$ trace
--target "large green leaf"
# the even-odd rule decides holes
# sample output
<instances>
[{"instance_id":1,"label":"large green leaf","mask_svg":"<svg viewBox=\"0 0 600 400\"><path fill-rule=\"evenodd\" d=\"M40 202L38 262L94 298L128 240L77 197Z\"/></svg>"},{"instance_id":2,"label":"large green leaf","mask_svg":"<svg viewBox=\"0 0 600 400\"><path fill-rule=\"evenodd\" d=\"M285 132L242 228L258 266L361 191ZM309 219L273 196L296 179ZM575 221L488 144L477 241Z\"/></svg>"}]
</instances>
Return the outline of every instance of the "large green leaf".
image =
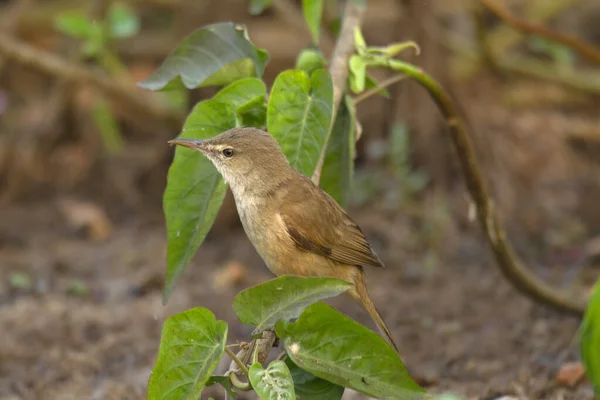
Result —
<instances>
[{"instance_id":1,"label":"large green leaf","mask_svg":"<svg viewBox=\"0 0 600 400\"><path fill-rule=\"evenodd\" d=\"M297 317L305 307L317 301L336 296L350 288L352 284L336 278L325 278L290 276L282 276L265 283L241 291L234 300L233 307L241 322L257 326L255 333L272 328L279 319L292 319Z\"/></svg>"},{"instance_id":2,"label":"large green leaf","mask_svg":"<svg viewBox=\"0 0 600 400\"><path fill-rule=\"evenodd\" d=\"M596 394L600 396L600 279L596 284L585 313L581 328L581 356L586 372L587 377L592 383L595 389Z\"/></svg>"},{"instance_id":3,"label":"large green leaf","mask_svg":"<svg viewBox=\"0 0 600 400\"><path fill-rule=\"evenodd\" d=\"M317 377L310 373L299 368L290 358L286 358L285 362L289 369L293 380L296 394L298 400L340 400L346 388Z\"/></svg>"},{"instance_id":4,"label":"large green leaf","mask_svg":"<svg viewBox=\"0 0 600 400\"><path fill-rule=\"evenodd\" d=\"M228 104L237 110L246 106L250 103L257 101L264 101L266 94L266 86L262 80L255 78L248 78L239 80L220 90L212 99Z\"/></svg>"},{"instance_id":5,"label":"large green leaf","mask_svg":"<svg viewBox=\"0 0 600 400\"><path fill-rule=\"evenodd\" d=\"M154 91L164 89L180 88L182 84L189 89L205 86L222 85L230 83L241 78L253 76L262 76L268 56L264 51L256 48L248 38L245 26L231 23L218 23L198 29L182 41L155 72L147 79L139 83L141 87Z\"/></svg>"},{"instance_id":6,"label":"large green leaf","mask_svg":"<svg viewBox=\"0 0 600 400\"><path fill-rule=\"evenodd\" d=\"M167 269L164 296L165 304L176 281L205 238L212 225L226 193L226 184L211 162L198 152L184 147L177 147L174 160L169 172L163 199L163 207L166 219L168 243L167 258ZM236 126L236 118L234 110L228 105L214 100L207 100L197 104L185 122L181 137L191 139L203 139L211 137Z\"/></svg>"},{"instance_id":7,"label":"large green leaf","mask_svg":"<svg viewBox=\"0 0 600 400\"><path fill-rule=\"evenodd\" d=\"M262 80L255 78L245 78L237 81L228 86L215 95L213 99L229 104L236 109L237 123L238 126L251 126L259 128L264 128L266 124L266 105L265 101L266 93L266 86Z\"/></svg>"},{"instance_id":8,"label":"large green leaf","mask_svg":"<svg viewBox=\"0 0 600 400\"><path fill-rule=\"evenodd\" d=\"M372 397L390 399L421 399L424 391L412 380L398 355L382 337L323 303L317 303L306 308L295 323L281 321L276 324L277 335L283 340L285 350L295 364L318 377L343 386L351 388Z\"/></svg>"},{"instance_id":9,"label":"large green leaf","mask_svg":"<svg viewBox=\"0 0 600 400\"><path fill-rule=\"evenodd\" d=\"M226 321L216 321L214 314L209 310L202 308L194 308L168 318L164 323L157 361L149 379L148 400L195 400L199 398L207 381L217 366L224 352L228 329Z\"/></svg>"},{"instance_id":10,"label":"large green leaf","mask_svg":"<svg viewBox=\"0 0 600 400\"><path fill-rule=\"evenodd\" d=\"M270 363L265 370L260 363L254 363L249 370L249 378L253 388L262 400L296 400L294 389L294 384L289 369L283 361L277 360Z\"/></svg>"},{"instance_id":11,"label":"large green leaf","mask_svg":"<svg viewBox=\"0 0 600 400\"><path fill-rule=\"evenodd\" d=\"M313 42L318 45L320 35L322 15L323 11L323 0L302 0L302 5L304 17L307 23L312 36Z\"/></svg>"},{"instance_id":12,"label":"large green leaf","mask_svg":"<svg viewBox=\"0 0 600 400\"><path fill-rule=\"evenodd\" d=\"M205 238L212 225L226 193L226 187L220 175L209 160L199 153L185 147L177 147L174 161L169 171L167 187L164 194L163 204L167 223L168 245L167 270L164 299L165 303L173 288L174 284ZM264 100L266 88L263 82L253 77L235 82L217 93L213 99L199 102L187 118L180 136L189 139L205 139L237 126L241 126L248 105L261 104L264 110Z\"/></svg>"},{"instance_id":13,"label":"large green leaf","mask_svg":"<svg viewBox=\"0 0 600 400\"><path fill-rule=\"evenodd\" d=\"M321 187L337 201L343 207L347 206L351 186L354 167L355 149L355 110L351 98L345 96L344 100L341 102L332 132L327 147L320 183Z\"/></svg>"},{"instance_id":14,"label":"large green leaf","mask_svg":"<svg viewBox=\"0 0 600 400\"><path fill-rule=\"evenodd\" d=\"M310 78L305 71L297 70L290 70L282 72L275 80L269 100L267 115L267 122L268 130L279 142L291 165L305 175L310 177L313 173L318 162L326 136L329 131L332 120L333 88L331 77L328 71L320 69L314 72Z\"/></svg>"}]
</instances>

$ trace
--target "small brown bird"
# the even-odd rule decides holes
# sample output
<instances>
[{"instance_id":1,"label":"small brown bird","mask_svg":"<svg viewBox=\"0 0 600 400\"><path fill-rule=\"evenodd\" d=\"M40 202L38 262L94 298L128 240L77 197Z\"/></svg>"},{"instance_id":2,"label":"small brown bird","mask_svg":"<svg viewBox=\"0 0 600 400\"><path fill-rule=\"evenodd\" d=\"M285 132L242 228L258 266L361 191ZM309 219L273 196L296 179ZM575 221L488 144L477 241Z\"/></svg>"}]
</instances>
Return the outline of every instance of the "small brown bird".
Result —
<instances>
[{"instance_id":1,"label":"small brown bird","mask_svg":"<svg viewBox=\"0 0 600 400\"><path fill-rule=\"evenodd\" d=\"M360 301L385 336L398 351L390 332L369 296L362 266L384 267L382 263L372 249L358 225L350 218L336 201L290 165L275 138L268 133L255 128L234 128L208 140L174 139L168 143L184 146L200 152L211 161L231 188L242 224L248 237L270 270L276 275L289 275L338 278L355 284L349 292L352 297Z\"/></svg>"}]
</instances>

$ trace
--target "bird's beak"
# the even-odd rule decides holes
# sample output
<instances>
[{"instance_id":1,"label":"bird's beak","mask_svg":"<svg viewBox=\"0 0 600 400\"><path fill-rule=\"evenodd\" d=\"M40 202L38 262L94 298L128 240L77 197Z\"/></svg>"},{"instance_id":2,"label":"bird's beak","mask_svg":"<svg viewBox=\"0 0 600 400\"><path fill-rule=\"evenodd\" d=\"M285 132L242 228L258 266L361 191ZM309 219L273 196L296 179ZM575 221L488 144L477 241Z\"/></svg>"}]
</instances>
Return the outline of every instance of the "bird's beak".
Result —
<instances>
[{"instance_id":1,"label":"bird's beak","mask_svg":"<svg viewBox=\"0 0 600 400\"><path fill-rule=\"evenodd\" d=\"M201 152L204 153L206 152L206 145L205 141L201 140L187 139L175 139L168 141L168 144L173 145L179 145L181 146L190 148Z\"/></svg>"}]
</instances>

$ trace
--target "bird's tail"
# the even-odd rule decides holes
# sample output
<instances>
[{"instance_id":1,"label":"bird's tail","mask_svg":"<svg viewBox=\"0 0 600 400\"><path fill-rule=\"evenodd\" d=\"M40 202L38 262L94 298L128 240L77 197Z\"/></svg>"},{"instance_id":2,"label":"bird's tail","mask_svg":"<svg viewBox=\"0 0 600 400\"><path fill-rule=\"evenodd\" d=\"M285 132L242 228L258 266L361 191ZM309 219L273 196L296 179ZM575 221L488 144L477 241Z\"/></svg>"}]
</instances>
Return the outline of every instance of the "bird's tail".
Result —
<instances>
[{"instance_id":1,"label":"bird's tail","mask_svg":"<svg viewBox=\"0 0 600 400\"><path fill-rule=\"evenodd\" d=\"M355 294L353 293L360 301L363 306L370 315L378 327L381 332L387 339L394 348L397 353L400 354L398 347L393 339L390 331L389 330L380 314L376 308L369 295L367 290L364 271L360 268L358 273L354 277Z\"/></svg>"}]
</instances>

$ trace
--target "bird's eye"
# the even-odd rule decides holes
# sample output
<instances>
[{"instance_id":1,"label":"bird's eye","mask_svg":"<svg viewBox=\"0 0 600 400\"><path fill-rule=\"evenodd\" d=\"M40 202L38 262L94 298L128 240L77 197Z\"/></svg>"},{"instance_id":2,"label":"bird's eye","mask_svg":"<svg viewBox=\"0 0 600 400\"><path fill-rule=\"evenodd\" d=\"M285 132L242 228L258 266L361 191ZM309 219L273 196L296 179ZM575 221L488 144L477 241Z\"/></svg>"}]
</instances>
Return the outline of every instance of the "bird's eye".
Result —
<instances>
[{"instance_id":1,"label":"bird's eye","mask_svg":"<svg viewBox=\"0 0 600 400\"><path fill-rule=\"evenodd\" d=\"M234 150L230 148L225 148L227 149L222 150L222 154L227 158L231 158L234 154Z\"/></svg>"}]
</instances>

